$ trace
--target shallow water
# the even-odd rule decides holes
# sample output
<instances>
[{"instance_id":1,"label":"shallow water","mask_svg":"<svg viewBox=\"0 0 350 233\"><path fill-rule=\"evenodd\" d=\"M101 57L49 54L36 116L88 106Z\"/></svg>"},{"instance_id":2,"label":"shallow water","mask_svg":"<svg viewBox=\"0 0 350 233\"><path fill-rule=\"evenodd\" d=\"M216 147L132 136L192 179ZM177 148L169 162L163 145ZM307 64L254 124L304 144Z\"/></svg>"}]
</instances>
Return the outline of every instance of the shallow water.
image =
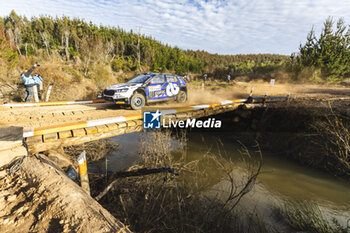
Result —
<instances>
[{"instance_id":1,"label":"shallow water","mask_svg":"<svg viewBox=\"0 0 350 233\"><path fill-rule=\"evenodd\" d=\"M89 164L88 169L93 172L100 173L105 173L106 171L111 172L119 171L128 168L139 160L140 140L140 133L129 133L131 134L126 134L110 138L114 140L118 143L118 148L113 152L105 156L105 158L98 162L93 164Z\"/></svg>"},{"instance_id":2,"label":"shallow water","mask_svg":"<svg viewBox=\"0 0 350 233\"><path fill-rule=\"evenodd\" d=\"M346 211L350 211L350 183L336 178L324 172L310 168L305 167L294 162L286 159L282 155L263 153L263 163L262 172L257 179L268 191L284 199L293 200L305 200L317 202L319 205L338 210ZM235 161L238 166L243 167L241 148L240 144L233 139L232 134L212 133L196 133L192 132L187 135L188 138L186 150L188 155L193 159L199 158L209 151L213 154L221 155ZM112 138L120 145L118 149L107 157L108 161L107 166L109 171L117 171L128 167L137 162L139 158L138 154L140 146L140 133L132 133ZM101 161L99 165L104 172L105 168L105 161Z\"/></svg>"},{"instance_id":3,"label":"shallow water","mask_svg":"<svg viewBox=\"0 0 350 233\"><path fill-rule=\"evenodd\" d=\"M280 195L291 200L303 200L314 201L324 206L350 211L350 183L339 179L319 170L308 168L290 160L287 160L283 155L263 153L263 164L262 171L257 180L264 185L271 193ZM244 165L240 161L242 157L241 147L229 134L225 135L219 134L204 135L200 136L195 134L189 134L189 149L188 153L200 155L209 148L212 153L220 153L237 161L237 164Z\"/></svg>"}]
</instances>

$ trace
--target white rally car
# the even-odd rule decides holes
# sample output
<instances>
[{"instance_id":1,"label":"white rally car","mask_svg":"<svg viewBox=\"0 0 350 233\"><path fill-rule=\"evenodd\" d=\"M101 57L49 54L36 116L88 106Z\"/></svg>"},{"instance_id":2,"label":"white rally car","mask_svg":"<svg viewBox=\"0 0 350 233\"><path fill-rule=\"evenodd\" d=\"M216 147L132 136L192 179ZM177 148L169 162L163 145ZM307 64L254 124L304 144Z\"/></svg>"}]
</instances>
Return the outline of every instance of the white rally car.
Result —
<instances>
[{"instance_id":1,"label":"white rally car","mask_svg":"<svg viewBox=\"0 0 350 233\"><path fill-rule=\"evenodd\" d=\"M144 73L132 79L126 83L118 84L113 85L106 88L103 93L103 96L106 101L112 101L117 104L124 105L129 105L133 109L139 109L148 103L175 100L179 102L185 102L187 99L187 85L183 78L180 76L172 74L154 73Z\"/></svg>"}]
</instances>

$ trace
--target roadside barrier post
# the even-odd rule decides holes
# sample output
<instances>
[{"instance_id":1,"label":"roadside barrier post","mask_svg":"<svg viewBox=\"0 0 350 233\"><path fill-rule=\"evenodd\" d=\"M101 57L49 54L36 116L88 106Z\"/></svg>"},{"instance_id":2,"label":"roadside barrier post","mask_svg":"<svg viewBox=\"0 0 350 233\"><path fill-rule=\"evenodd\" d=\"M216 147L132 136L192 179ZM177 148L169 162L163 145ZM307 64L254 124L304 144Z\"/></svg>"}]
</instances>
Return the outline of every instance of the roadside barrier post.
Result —
<instances>
[{"instance_id":1,"label":"roadside barrier post","mask_svg":"<svg viewBox=\"0 0 350 233\"><path fill-rule=\"evenodd\" d=\"M87 169L86 154L84 150L80 155L77 160L78 161L79 171L80 178L81 184L82 189L88 194L90 195L89 179L88 178Z\"/></svg>"},{"instance_id":2,"label":"roadside barrier post","mask_svg":"<svg viewBox=\"0 0 350 233\"><path fill-rule=\"evenodd\" d=\"M42 101L44 100L43 93L44 95L43 90L43 85L42 81L39 85L39 96L41 101Z\"/></svg>"},{"instance_id":3,"label":"roadside barrier post","mask_svg":"<svg viewBox=\"0 0 350 233\"><path fill-rule=\"evenodd\" d=\"M48 88L45 101L48 102L50 97L50 95L52 88L53 85L51 83Z\"/></svg>"},{"instance_id":4,"label":"roadside barrier post","mask_svg":"<svg viewBox=\"0 0 350 233\"><path fill-rule=\"evenodd\" d=\"M249 95L251 98L253 95L253 93L254 87L252 87Z\"/></svg>"},{"instance_id":5,"label":"roadside barrier post","mask_svg":"<svg viewBox=\"0 0 350 233\"><path fill-rule=\"evenodd\" d=\"M287 102L289 99L290 101L290 93L288 93L286 97Z\"/></svg>"},{"instance_id":6,"label":"roadside barrier post","mask_svg":"<svg viewBox=\"0 0 350 233\"><path fill-rule=\"evenodd\" d=\"M37 85L34 85L33 88L35 102L39 102L38 94L38 90Z\"/></svg>"},{"instance_id":7,"label":"roadside barrier post","mask_svg":"<svg viewBox=\"0 0 350 233\"><path fill-rule=\"evenodd\" d=\"M246 103L253 103L253 93L254 87L252 87L248 98L247 99Z\"/></svg>"},{"instance_id":8,"label":"roadside barrier post","mask_svg":"<svg viewBox=\"0 0 350 233\"><path fill-rule=\"evenodd\" d=\"M263 104L265 105L267 100L267 93L264 94Z\"/></svg>"}]
</instances>

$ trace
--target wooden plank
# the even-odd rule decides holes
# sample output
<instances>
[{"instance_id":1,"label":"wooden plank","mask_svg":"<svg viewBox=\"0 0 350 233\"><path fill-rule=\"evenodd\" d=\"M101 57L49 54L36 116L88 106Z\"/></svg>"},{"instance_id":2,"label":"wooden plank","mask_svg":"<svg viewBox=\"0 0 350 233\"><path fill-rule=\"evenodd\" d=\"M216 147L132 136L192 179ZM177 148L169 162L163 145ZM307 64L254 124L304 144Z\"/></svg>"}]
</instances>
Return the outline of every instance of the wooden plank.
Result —
<instances>
[{"instance_id":1,"label":"wooden plank","mask_svg":"<svg viewBox=\"0 0 350 233\"><path fill-rule=\"evenodd\" d=\"M104 133L109 131L108 127L105 125L100 125L95 127L98 129L98 133Z\"/></svg>"},{"instance_id":2,"label":"wooden plank","mask_svg":"<svg viewBox=\"0 0 350 233\"><path fill-rule=\"evenodd\" d=\"M56 148L60 146L78 145L86 142L103 139L103 138L107 138L127 133L138 132L143 130L142 126L132 126L134 127L129 127L127 131L126 128L123 128L110 131L106 133L102 133L90 134L76 137L57 139L59 140L43 143L44 142L36 143L28 143L29 152L31 153L35 153L45 151Z\"/></svg>"},{"instance_id":3,"label":"wooden plank","mask_svg":"<svg viewBox=\"0 0 350 233\"><path fill-rule=\"evenodd\" d=\"M72 129L73 137L77 137L86 135L86 133L85 129L74 129L73 131Z\"/></svg>"},{"instance_id":4,"label":"wooden plank","mask_svg":"<svg viewBox=\"0 0 350 233\"><path fill-rule=\"evenodd\" d=\"M97 127L93 126L94 127L89 127L85 128L87 134L91 134L98 133L98 131Z\"/></svg>"},{"instance_id":5,"label":"wooden plank","mask_svg":"<svg viewBox=\"0 0 350 233\"><path fill-rule=\"evenodd\" d=\"M118 125L115 123L111 123L113 124L108 124L106 125L109 130L114 130L118 129Z\"/></svg>"},{"instance_id":6,"label":"wooden plank","mask_svg":"<svg viewBox=\"0 0 350 233\"><path fill-rule=\"evenodd\" d=\"M144 116L140 113L135 113L137 114L132 114L124 116L125 117L127 121L132 120L142 119L143 117Z\"/></svg>"},{"instance_id":7,"label":"wooden plank","mask_svg":"<svg viewBox=\"0 0 350 233\"><path fill-rule=\"evenodd\" d=\"M49 133L51 134L47 134L43 135L43 141L46 142L50 141L54 141L58 139L58 133Z\"/></svg>"},{"instance_id":8,"label":"wooden plank","mask_svg":"<svg viewBox=\"0 0 350 233\"><path fill-rule=\"evenodd\" d=\"M126 134L138 131L142 131L143 129L143 127L139 125L137 126L129 127L125 128L125 130L124 134Z\"/></svg>"},{"instance_id":9,"label":"wooden plank","mask_svg":"<svg viewBox=\"0 0 350 233\"><path fill-rule=\"evenodd\" d=\"M45 134L58 132L70 130L81 129L87 127L87 123L86 121L82 121L80 122L76 122L68 123L57 125L48 126L40 127L34 129L34 135L40 135Z\"/></svg>"},{"instance_id":10,"label":"wooden plank","mask_svg":"<svg viewBox=\"0 0 350 233\"><path fill-rule=\"evenodd\" d=\"M135 126L136 124L136 122L132 121L127 121L126 124L127 122L127 127Z\"/></svg>"},{"instance_id":11,"label":"wooden plank","mask_svg":"<svg viewBox=\"0 0 350 233\"><path fill-rule=\"evenodd\" d=\"M66 131L60 132L58 134L59 138L66 138L73 137L72 131L70 130Z\"/></svg>"},{"instance_id":12,"label":"wooden plank","mask_svg":"<svg viewBox=\"0 0 350 233\"><path fill-rule=\"evenodd\" d=\"M198 117L204 116L204 112L205 114L204 110L196 110L198 111L194 111L192 116L195 118L200 118Z\"/></svg>"},{"instance_id":13,"label":"wooden plank","mask_svg":"<svg viewBox=\"0 0 350 233\"><path fill-rule=\"evenodd\" d=\"M191 107L186 107L176 108L177 113L188 112L195 110L194 109L194 108L190 106Z\"/></svg>"},{"instance_id":14,"label":"wooden plank","mask_svg":"<svg viewBox=\"0 0 350 233\"><path fill-rule=\"evenodd\" d=\"M35 136L27 138L26 139L26 143L28 144L39 143L43 142L42 135L38 135L40 136Z\"/></svg>"},{"instance_id":15,"label":"wooden plank","mask_svg":"<svg viewBox=\"0 0 350 233\"><path fill-rule=\"evenodd\" d=\"M134 121L136 124L137 125L143 125L143 120L134 120Z\"/></svg>"},{"instance_id":16,"label":"wooden plank","mask_svg":"<svg viewBox=\"0 0 350 233\"><path fill-rule=\"evenodd\" d=\"M127 124L124 122L119 122L121 123L116 123L118 124L118 128L122 128L127 127Z\"/></svg>"}]
</instances>

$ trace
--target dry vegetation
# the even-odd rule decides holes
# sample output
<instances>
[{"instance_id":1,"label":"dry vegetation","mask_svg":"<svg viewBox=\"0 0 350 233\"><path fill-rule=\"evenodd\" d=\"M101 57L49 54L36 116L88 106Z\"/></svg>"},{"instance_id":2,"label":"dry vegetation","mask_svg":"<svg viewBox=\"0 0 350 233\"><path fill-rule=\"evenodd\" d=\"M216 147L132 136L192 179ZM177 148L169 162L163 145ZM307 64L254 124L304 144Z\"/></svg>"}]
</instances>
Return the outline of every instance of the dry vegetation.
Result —
<instances>
[{"instance_id":1,"label":"dry vegetation","mask_svg":"<svg viewBox=\"0 0 350 233\"><path fill-rule=\"evenodd\" d=\"M349 119L336 114L330 106L329 114L325 115L325 120L319 120L314 123L313 127L316 131L320 137L316 142L323 149L326 162L325 167L330 173L340 176L346 177L346 178L350 177L350 134Z\"/></svg>"},{"instance_id":2,"label":"dry vegetation","mask_svg":"<svg viewBox=\"0 0 350 233\"><path fill-rule=\"evenodd\" d=\"M285 221L292 227L296 230L309 232L326 233L348 233L347 229L343 226L340 225L336 219L331 219L331 222L325 217L320 209L316 204L307 202L287 202L284 207L279 210L279 214L283 219Z\"/></svg>"},{"instance_id":3,"label":"dry vegetation","mask_svg":"<svg viewBox=\"0 0 350 233\"><path fill-rule=\"evenodd\" d=\"M114 151L115 151L118 146L116 142L111 139L100 139L102 140L88 142L80 145L76 145L70 146L64 148L64 153L68 155L74 160L84 151L86 151L87 161L92 162L97 161L103 158L108 154Z\"/></svg>"},{"instance_id":4,"label":"dry vegetation","mask_svg":"<svg viewBox=\"0 0 350 233\"><path fill-rule=\"evenodd\" d=\"M0 77L0 83L8 83L18 91L11 93L10 100L15 101L21 101L21 99L25 90L20 77L21 72L31 67L35 61L39 61L42 65L34 71L39 73L43 77L44 91L45 93L50 83L54 84L50 98L50 100L73 100L96 99L99 92L102 92L104 88L111 84L124 81L125 77L129 77L131 74L120 73L112 72L110 66L102 64L98 64L93 67L87 78L79 68L84 65L79 62L72 64L63 61L57 56L52 55L51 58L44 61L37 57L21 57L17 68L13 72L12 74L7 77ZM4 94L10 94L9 90L2 88L6 93Z\"/></svg>"}]
</instances>

